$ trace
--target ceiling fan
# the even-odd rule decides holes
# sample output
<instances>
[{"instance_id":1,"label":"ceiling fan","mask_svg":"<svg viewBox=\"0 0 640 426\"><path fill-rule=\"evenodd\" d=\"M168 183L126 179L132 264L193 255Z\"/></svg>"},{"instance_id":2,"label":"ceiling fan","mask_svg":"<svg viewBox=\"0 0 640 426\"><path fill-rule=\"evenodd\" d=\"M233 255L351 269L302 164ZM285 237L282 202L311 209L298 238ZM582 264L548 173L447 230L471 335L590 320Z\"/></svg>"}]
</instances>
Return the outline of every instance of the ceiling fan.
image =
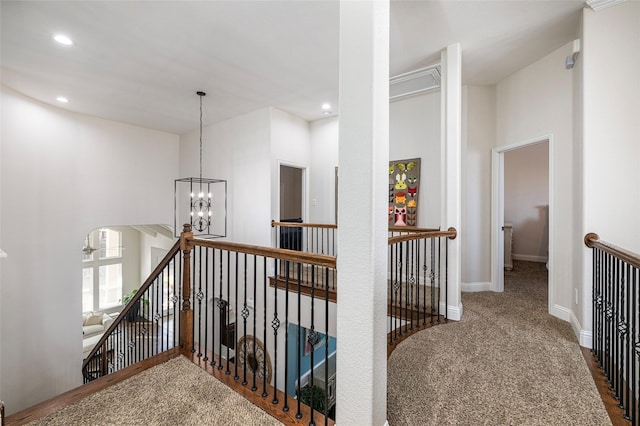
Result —
<instances>
[{"instance_id":1,"label":"ceiling fan","mask_svg":"<svg viewBox=\"0 0 640 426\"><path fill-rule=\"evenodd\" d=\"M84 255L90 256L94 252L98 250L99 249L91 247L89 240L89 234L86 235L84 245L82 251Z\"/></svg>"}]
</instances>

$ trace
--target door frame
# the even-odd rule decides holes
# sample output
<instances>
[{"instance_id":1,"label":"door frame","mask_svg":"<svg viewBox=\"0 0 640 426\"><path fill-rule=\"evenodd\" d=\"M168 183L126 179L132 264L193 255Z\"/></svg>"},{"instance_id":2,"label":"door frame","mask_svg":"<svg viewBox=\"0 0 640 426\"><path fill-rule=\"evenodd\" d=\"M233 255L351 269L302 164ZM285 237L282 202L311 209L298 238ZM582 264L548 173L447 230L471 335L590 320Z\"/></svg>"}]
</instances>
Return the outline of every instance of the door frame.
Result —
<instances>
[{"instance_id":1,"label":"door frame","mask_svg":"<svg viewBox=\"0 0 640 426\"><path fill-rule=\"evenodd\" d=\"M554 164L553 160L554 144L553 133L535 137L509 145L492 149L492 163L491 227L491 283L493 292L504 292L504 234L503 230L504 222L504 154L509 151L548 142L549 190L549 202L548 271L548 311L552 314L555 298L554 262L555 256L554 242L555 216L554 193Z\"/></svg>"},{"instance_id":2,"label":"door frame","mask_svg":"<svg viewBox=\"0 0 640 426\"><path fill-rule=\"evenodd\" d=\"M280 175L281 166L284 166L299 169L303 172L302 173L301 204L302 202L301 211L301 215L303 222L307 222L308 208L308 196L309 180L308 165L282 160L277 160L277 187L276 208L277 214L275 219L279 221L281 216L280 211L280 195L281 173Z\"/></svg>"}]
</instances>

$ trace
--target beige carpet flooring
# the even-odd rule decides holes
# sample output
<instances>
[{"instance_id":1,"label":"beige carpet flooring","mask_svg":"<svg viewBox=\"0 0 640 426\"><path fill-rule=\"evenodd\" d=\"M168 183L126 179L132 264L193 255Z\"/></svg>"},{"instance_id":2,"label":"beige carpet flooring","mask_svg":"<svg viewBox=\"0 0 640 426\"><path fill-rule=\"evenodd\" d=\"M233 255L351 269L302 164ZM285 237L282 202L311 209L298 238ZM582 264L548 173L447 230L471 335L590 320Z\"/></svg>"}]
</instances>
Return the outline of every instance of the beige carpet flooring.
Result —
<instances>
[{"instance_id":1,"label":"beige carpet flooring","mask_svg":"<svg viewBox=\"0 0 640 426\"><path fill-rule=\"evenodd\" d=\"M513 272L505 273L505 292L501 294L492 292L464 293L462 298L464 310L463 320L442 325L419 332L400 343L388 359L388 417L390 425L603 425L611 424L570 325L549 315L547 311L547 273L543 263L517 262Z\"/></svg>"},{"instance_id":2,"label":"beige carpet flooring","mask_svg":"<svg viewBox=\"0 0 640 426\"><path fill-rule=\"evenodd\" d=\"M184 357L179 357L147 370L57 412L28 424L31 425L66 425L182 425L234 425L238 426L255 425L273 426L282 424L207 373Z\"/></svg>"}]
</instances>

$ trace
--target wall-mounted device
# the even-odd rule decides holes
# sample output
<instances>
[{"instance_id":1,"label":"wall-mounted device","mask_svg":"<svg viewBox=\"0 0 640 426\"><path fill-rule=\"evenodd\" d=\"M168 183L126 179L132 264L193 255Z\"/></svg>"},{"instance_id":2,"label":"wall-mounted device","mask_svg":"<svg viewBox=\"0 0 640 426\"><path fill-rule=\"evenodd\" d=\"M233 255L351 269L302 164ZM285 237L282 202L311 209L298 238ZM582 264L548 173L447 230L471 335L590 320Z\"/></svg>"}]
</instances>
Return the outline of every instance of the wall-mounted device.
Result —
<instances>
[{"instance_id":1,"label":"wall-mounted device","mask_svg":"<svg viewBox=\"0 0 640 426\"><path fill-rule=\"evenodd\" d=\"M571 54L566 57L565 64L566 69L571 69L575 66L575 62L580 52L580 39L577 39L573 41L572 46L572 54Z\"/></svg>"}]
</instances>

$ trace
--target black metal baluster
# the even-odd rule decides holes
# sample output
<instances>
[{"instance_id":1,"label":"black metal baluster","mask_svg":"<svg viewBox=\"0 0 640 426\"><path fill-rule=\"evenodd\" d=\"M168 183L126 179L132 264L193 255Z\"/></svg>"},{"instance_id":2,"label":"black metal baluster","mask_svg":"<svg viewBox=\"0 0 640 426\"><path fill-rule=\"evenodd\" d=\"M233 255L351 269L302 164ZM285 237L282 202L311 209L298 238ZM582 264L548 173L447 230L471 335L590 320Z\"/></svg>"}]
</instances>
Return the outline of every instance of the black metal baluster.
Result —
<instances>
[{"instance_id":1,"label":"black metal baluster","mask_svg":"<svg viewBox=\"0 0 640 426\"><path fill-rule=\"evenodd\" d=\"M392 328L393 338L394 342L398 337L397 324L398 326L398 313L397 309L398 299L398 291L399 285L398 281L399 277L399 266L397 265L401 264L400 243L394 244L395 257L393 266L392 266L394 273L392 284L393 289L392 304L391 306L393 322Z\"/></svg>"},{"instance_id":2,"label":"black metal baluster","mask_svg":"<svg viewBox=\"0 0 640 426\"><path fill-rule=\"evenodd\" d=\"M286 270L285 273L285 341L284 350L285 354L284 397L283 412L289 412L288 401L288 353L289 325L289 290L290 268L290 262L288 259L285 263Z\"/></svg>"},{"instance_id":3,"label":"black metal baluster","mask_svg":"<svg viewBox=\"0 0 640 426\"><path fill-rule=\"evenodd\" d=\"M203 296L202 287L202 246L198 246L198 276L198 291L195 296L198 301L198 316L197 320L198 346L198 352L197 354L198 358L202 357L202 332L201 328L202 310L202 300Z\"/></svg>"},{"instance_id":4,"label":"black metal baluster","mask_svg":"<svg viewBox=\"0 0 640 426\"><path fill-rule=\"evenodd\" d=\"M263 341L266 349L267 345L267 259L265 256L263 259L264 264L263 265L263 316ZM267 367L266 362L263 365L263 388L262 397L266 397L268 394L266 390ZM274 275L274 279L277 287L277 275ZM256 346L254 341L253 353L255 354ZM277 261L273 263L277 263ZM276 268L277 271L277 265Z\"/></svg>"},{"instance_id":5,"label":"black metal baluster","mask_svg":"<svg viewBox=\"0 0 640 426\"><path fill-rule=\"evenodd\" d=\"M325 292L325 360L325 381L324 379L325 387L325 405L324 403L325 411L325 426L329 425L328 424L329 412L329 401L328 390L330 387L328 372L329 374L329 365L328 356L330 335L329 332L329 294L328 287L326 287ZM329 269L325 267L325 279L328 279L329 273Z\"/></svg>"},{"instance_id":6,"label":"black metal baluster","mask_svg":"<svg viewBox=\"0 0 640 426\"><path fill-rule=\"evenodd\" d=\"M604 372L607 379L607 383L611 384L610 377L610 361L611 357L610 348L610 313L610 294L611 282L610 259L609 255L605 253L605 287L604 292L605 296L604 301L605 316L604 319L605 323L604 334Z\"/></svg>"},{"instance_id":7,"label":"black metal baluster","mask_svg":"<svg viewBox=\"0 0 640 426\"><path fill-rule=\"evenodd\" d=\"M398 285L399 283L399 307L399 334L402 338L403 334L403 329L402 325L403 319L406 319L406 307L403 303L403 293L402 289L403 285L403 269L405 265L406 261L406 241L404 245L401 241L399 244L399 248L400 252L399 257L400 260L398 264L399 276ZM406 290L406 282L404 286Z\"/></svg>"},{"instance_id":8,"label":"black metal baluster","mask_svg":"<svg viewBox=\"0 0 640 426\"><path fill-rule=\"evenodd\" d=\"M415 303L416 327L419 328L420 326L419 322L420 300L420 246L420 240L414 240L415 254L416 256L414 264L414 269L412 270L412 274L415 274L415 282L416 288L415 299Z\"/></svg>"},{"instance_id":9,"label":"black metal baluster","mask_svg":"<svg viewBox=\"0 0 640 426\"><path fill-rule=\"evenodd\" d=\"M225 333L226 339L225 343L226 349L226 367L225 374L230 375L231 371L229 366L230 352L229 341L230 335L230 331L229 312L231 300L231 287L230 289L231 281L231 267L230 263L231 259L231 252L228 252L227 263L227 270L229 271L227 275L227 302L225 305ZM237 294L238 276L238 252L235 252L235 278L236 292ZM234 301L235 312L237 318L237 297Z\"/></svg>"},{"instance_id":10,"label":"black metal baluster","mask_svg":"<svg viewBox=\"0 0 640 426\"><path fill-rule=\"evenodd\" d=\"M616 297L616 317L617 355L616 360L617 364L616 373L616 395L619 402L618 407L620 408L624 408L623 389L624 352L625 348L624 343L624 331L623 327L624 321L624 314L623 310L624 306L624 287L625 283L624 276L624 266L621 260L617 260L616 265L617 274Z\"/></svg>"},{"instance_id":11,"label":"black metal baluster","mask_svg":"<svg viewBox=\"0 0 640 426\"><path fill-rule=\"evenodd\" d=\"M274 293L274 317L271 323L274 334L274 373L273 377L274 381L274 393L272 403L274 404L278 404L277 385L277 339L278 329L280 325L280 322L278 318L278 305L277 301L278 287L278 262L275 262L275 266Z\"/></svg>"},{"instance_id":12,"label":"black metal baluster","mask_svg":"<svg viewBox=\"0 0 640 426\"><path fill-rule=\"evenodd\" d=\"M242 312L243 324L243 336L247 336L247 319L250 313L249 313L247 301L247 255L245 252L244 256L243 275L243 290L244 300ZM243 379L242 384L247 386L246 363L243 363ZM237 367L238 363L237 354L234 361L236 374L236 378L238 376ZM235 341L237 341L237 330L234 336ZM239 348L236 347L236 353ZM234 347L236 344L234 341ZM237 295L237 289L236 292Z\"/></svg>"},{"instance_id":13,"label":"black metal baluster","mask_svg":"<svg viewBox=\"0 0 640 426\"><path fill-rule=\"evenodd\" d=\"M212 332L211 347L211 359L209 363L212 367L216 365L215 349L216 323L216 316L215 312L216 306L215 300L212 300L211 313L211 328ZM211 277L211 287L212 299L215 299L215 286L216 268L216 264L215 257L216 249L212 249L211 258L211 264L212 268Z\"/></svg>"},{"instance_id":14,"label":"black metal baluster","mask_svg":"<svg viewBox=\"0 0 640 426\"><path fill-rule=\"evenodd\" d=\"M158 289L158 284L156 285L155 306L155 310L154 318L156 325L156 329L153 335L156 340L156 349L154 355L160 353L160 349L162 342L162 334L161 323L162 317L161 313L162 307L161 298L163 293L164 285L163 278L164 280L164 268L157 279L159 284L160 289Z\"/></svg>"},{"instance_id":15,"label":"black metal baluster","mask_svg":"<svg viewBox=\"0 0 640 426\"><path fill-rule=\"evenodd\" d=\"M619 268L620 262L618 259L613 259L613 287L612 289L613 297L611 301L611 306L613 313L611 320L612 322L612 333L611 337L613 341L613 355L611 358L611 389L614 393L614 397L616 401L620 401L618 373L616 372L620 367L620 344L620 338L619 317L618 308L620 300L619 290L620 280Z\"/></svg>"},{"instance_id":16,"label":"black metal baluster","mask_svg":"<svg viewBox=\"0 0 640 426\"><path fill-rule=\"evenodd\" d=\"M432 325L434 324L435 302L436 291L439 286L439 281L437 287L435 281L436 274L435 249L435 238L431 238L431 267L430 271L431 291L430 321Z\"/></svg>"},{"instance_id":17,"label":"black metal baluster","mask_svg":"<svg viewBox=\"0 0 640 426\"><path fill-rule=\"evenodd\" d=\"M239 277L239 254L240 253L236 252L235 282L234 311L234 329L233 338L234 340L238 330L238 313L239 299L238 295ZM229 365L230 359L229 353L229 349L231 342L231 334L229 330L227 333L227 366ZM239 379L237 362L234 362L234 381ZM246 253L244 258L245 262L244 271L245 272L244 277L246 283ZM228 323L228 331L230 327ZM246 292L245 294L245 300L246 298ZM246 328L246 322L245 325Z\"/></svg>"},{"instance_id":18,"label":"black metal baluster","mask_svg":"<svg viewBox=\"0 0 640 426\"><path fill-rule=\"evenodd\" d=\"M597 327L597 304L598 290L597 285L598 281L597 266L597 250L593 248L592 255L592 334L593 332L592 341L592 346L591 351L593 355L597 358L597 350L596 350L598 338Z\"/></svg>"},{"instance_id":19,"label":"black metal baluster","mask_svg":"<svg viewBox=\"0 0 640 426\"><path fill-rule=\"evenodd\" d=\"M253 268L254 272L253 285L253 310L254 308L253 317L253 327L252 332L254 337L253 342L253 353L255 353L256 340L257 328L256 330L257 315L256 311L257 303L257 256L253 254L254 263ZM256 370L252 368L253 376L253 382L251 390L255 391L257 390L256 381ZM246 371L246 359L244 359L243 363Z\"/></svg>"},{"instance_id":20,"label":"black metal baluster","mask_svg":"<svg viewBox=\"0 0 640 426\"><path fill-rule=\"evenodd\" d=\"M640 307L639 292L638 290L640 283L638 279L638 269L634 267L633 269L632 292L632 334L633 338L632 345L632 355L635 351L631 368L632 383L630 387L631 401L631 405L632 409L631 413L630 420L634 421L636 425L640 425L640 419L638 415L638 404L639 400L637 394L640 384L640 378L637 370L637 366L640 361L640 327L638 323L640 316Z\"/></svg>"},{"instance_id":21,"label":"black metal baluster","mask_svg":"<svg viewBox=\"0 0 640 426\"><path fill-rule=\"evenodd\" d=\"M445 277L444 284L445 302L444 307L445 311L444 316L446 321L447 316L448 304L448 243L446 238L438 237L438 259L439 263L438 274L438 280L441 284L442 269L442 259L441 252L443 243L445 247L444 276ZM439 284L439 290L437 311L437 322L440 323L441 319L440 307L442 298L442 286L443 285Z\"/></svg>"},{"instance_id":22,"label":"black metal baluster","mask_svg":"<svg viewBox=\"0 0 640 426\"><path fill-rule=\"evenodd\" d=\"M191 269L192 273L190 278L191 282L190 284L191 292L191 305L193 308L193 302L194 304L196 299L195 296L195 271L196 271L195 267L196 263L195 259L196 255L196 250L194 249L192 250L191 261L192 262ZM191 352L195 354L195 323L191 330L192 334L192 345Z\"/></svg>"},{"instance_id":23,"label":"black metal baluster","mask_svg":"<svg viewBox=\"0 0 640 426\"><path fill-rule=\"evenodd\" d=\"M297 301L298 305L297 314L297 351L296 355L297 361L297 386L296 390L297 400L297 412L295 417L299 419L302 418L301 407L301 397L300 399L301 391L301 355L302 351L301 338L301 310L301 264L297 262Z\"/></svg>"},{"instance_id":24,"label":"black metal baluster","mask_svg":"<svg viewBox=\"0 0 640 426\"><path fill-rule=\"evenodd\" d=\"M423 279L424 286L423 297L423 304L422 308L423 314L423 327L426 327L426 320L427 316L426 312L427 306L427 273L428 269L427 262L428 255L427 244L427 239L423 239L424 254L422 263ZM432 283L429 282L429 288L431 294L432 292Z\"/></svg>"},{"instance_id":25,"label":"black metal baluster","mask_svg":"<svg viewBox=\"0 0 640 426\"><path fill-rule=\"evenodd\" d=\"M314 354L314 348L312 343L310 354L310 363L311 367L310 374L310 385L312 389L310 393L310 419L309 426L315 426L314 417L314 400L315 392L313 392L314 380L314 371L315 367ZM315 333L315 312L315 265L311 265L311 280L312 284L311 289L311 330L310 334ZM305 340L305 346L307 343Z\"/></svg>"},{"instance_id":26,"label":"black metal baluster","mask_svg":"<svg viewBox=\"0 0 640 426\"><path fill-rule=\"evenodd\" d=\"M388 294L387 309L388 325L389 345L393 345L393 311L392 313L393 305L393 278L394 246L393 244L388 247L388 263L390 270L387 274L386 281L387 279Z\"/></svg>"},{"instance_id":27,"label":"black metal baluster","mask_svg":"<svg viewBox=\"0 0 640 426\"><path fill-rule=\"evenodd\" d=\"M604 253L599 249L595 249L598 255L598 259L597 263L598 267L598 285L599 289L598 306L597 313L598 311L598 345L597 349L598 357L598 364L601 370L604 370L604 359L603 355L604 347L604 296Z\"/></svg>"},{"instance_id":28,"label":"black metal baluster","mask_svg":"<svg viewBox=\"0 0 640 426\"><path fill-rule=\"evenodd\" d=\"M178 253L174 259L176 263L178 268L178 276L175 275L175 266L174 269L174 286L173 307L174 313L173 318L174 328L173 333L173 337L174 347L177 346L179 339L179 335L178 331L179 327L179 303L180 299L178 295L182 295L182 272L183 264L181 257L182 251L178 251Z\"/></svg>"},{"instance_id":29,"label":"black metal baluster","mask_svg":"<svg viewBox=\"0 0 640 426\"><path fill-rule=\"evenodd\" d=\"M220 252L219 263L219 296L217 305L219 309L220 317L220 323L219 330L214 329L214 336L218 333L218 365L217 369L220 370L223 368L222 355L222 336L220 332L222 328L222 314L224 308L223 304L225 303L223 296L223 268L224 270L223 261L223 251L221 248ZM229 255L227 251L227 260ZM227 267L227 275L229 271Z\"/></svg>"},{"instance_id":30,"label":"black metal baluster","mask_svg":"<svg viewBox=\"0 0 640 426\"><path fill-rule=\"evenodd\" d=\"M630 396L629 392L630 388L630 380L632 379L630 375L630 370L633 353L631 343L631 328L630 307L632 304L630 287L633 285L631 278L631 266L625 262L626 290L624 297L627 302L624 307L625 309L625 346L626 364L623 364L626 375L622 383L627 385L622 387L625 395L624 403L625 413L625 418L629 420L630 414Z\"/></svg>"},{"instance_id":31,"label":"black metal baluster","mask_svg":"<svg viewBox=\"0 0 640 426\"><path fill-rule=\"evenodd\" d=\"M209 248L205 248L204 271L205 269L204 278L204 293L203 297L205 306L204 307L205 314L204 317L204 344L200 341L200 352L204 351L203 361L207 362L209 360L208 353L208 340L209 308L209 263ZM200 260L201 264L200 267L200 271L202 271L202 257ZM203 319L199 319L199 323L200 321Z\"/></svg>"}]
</instances>

